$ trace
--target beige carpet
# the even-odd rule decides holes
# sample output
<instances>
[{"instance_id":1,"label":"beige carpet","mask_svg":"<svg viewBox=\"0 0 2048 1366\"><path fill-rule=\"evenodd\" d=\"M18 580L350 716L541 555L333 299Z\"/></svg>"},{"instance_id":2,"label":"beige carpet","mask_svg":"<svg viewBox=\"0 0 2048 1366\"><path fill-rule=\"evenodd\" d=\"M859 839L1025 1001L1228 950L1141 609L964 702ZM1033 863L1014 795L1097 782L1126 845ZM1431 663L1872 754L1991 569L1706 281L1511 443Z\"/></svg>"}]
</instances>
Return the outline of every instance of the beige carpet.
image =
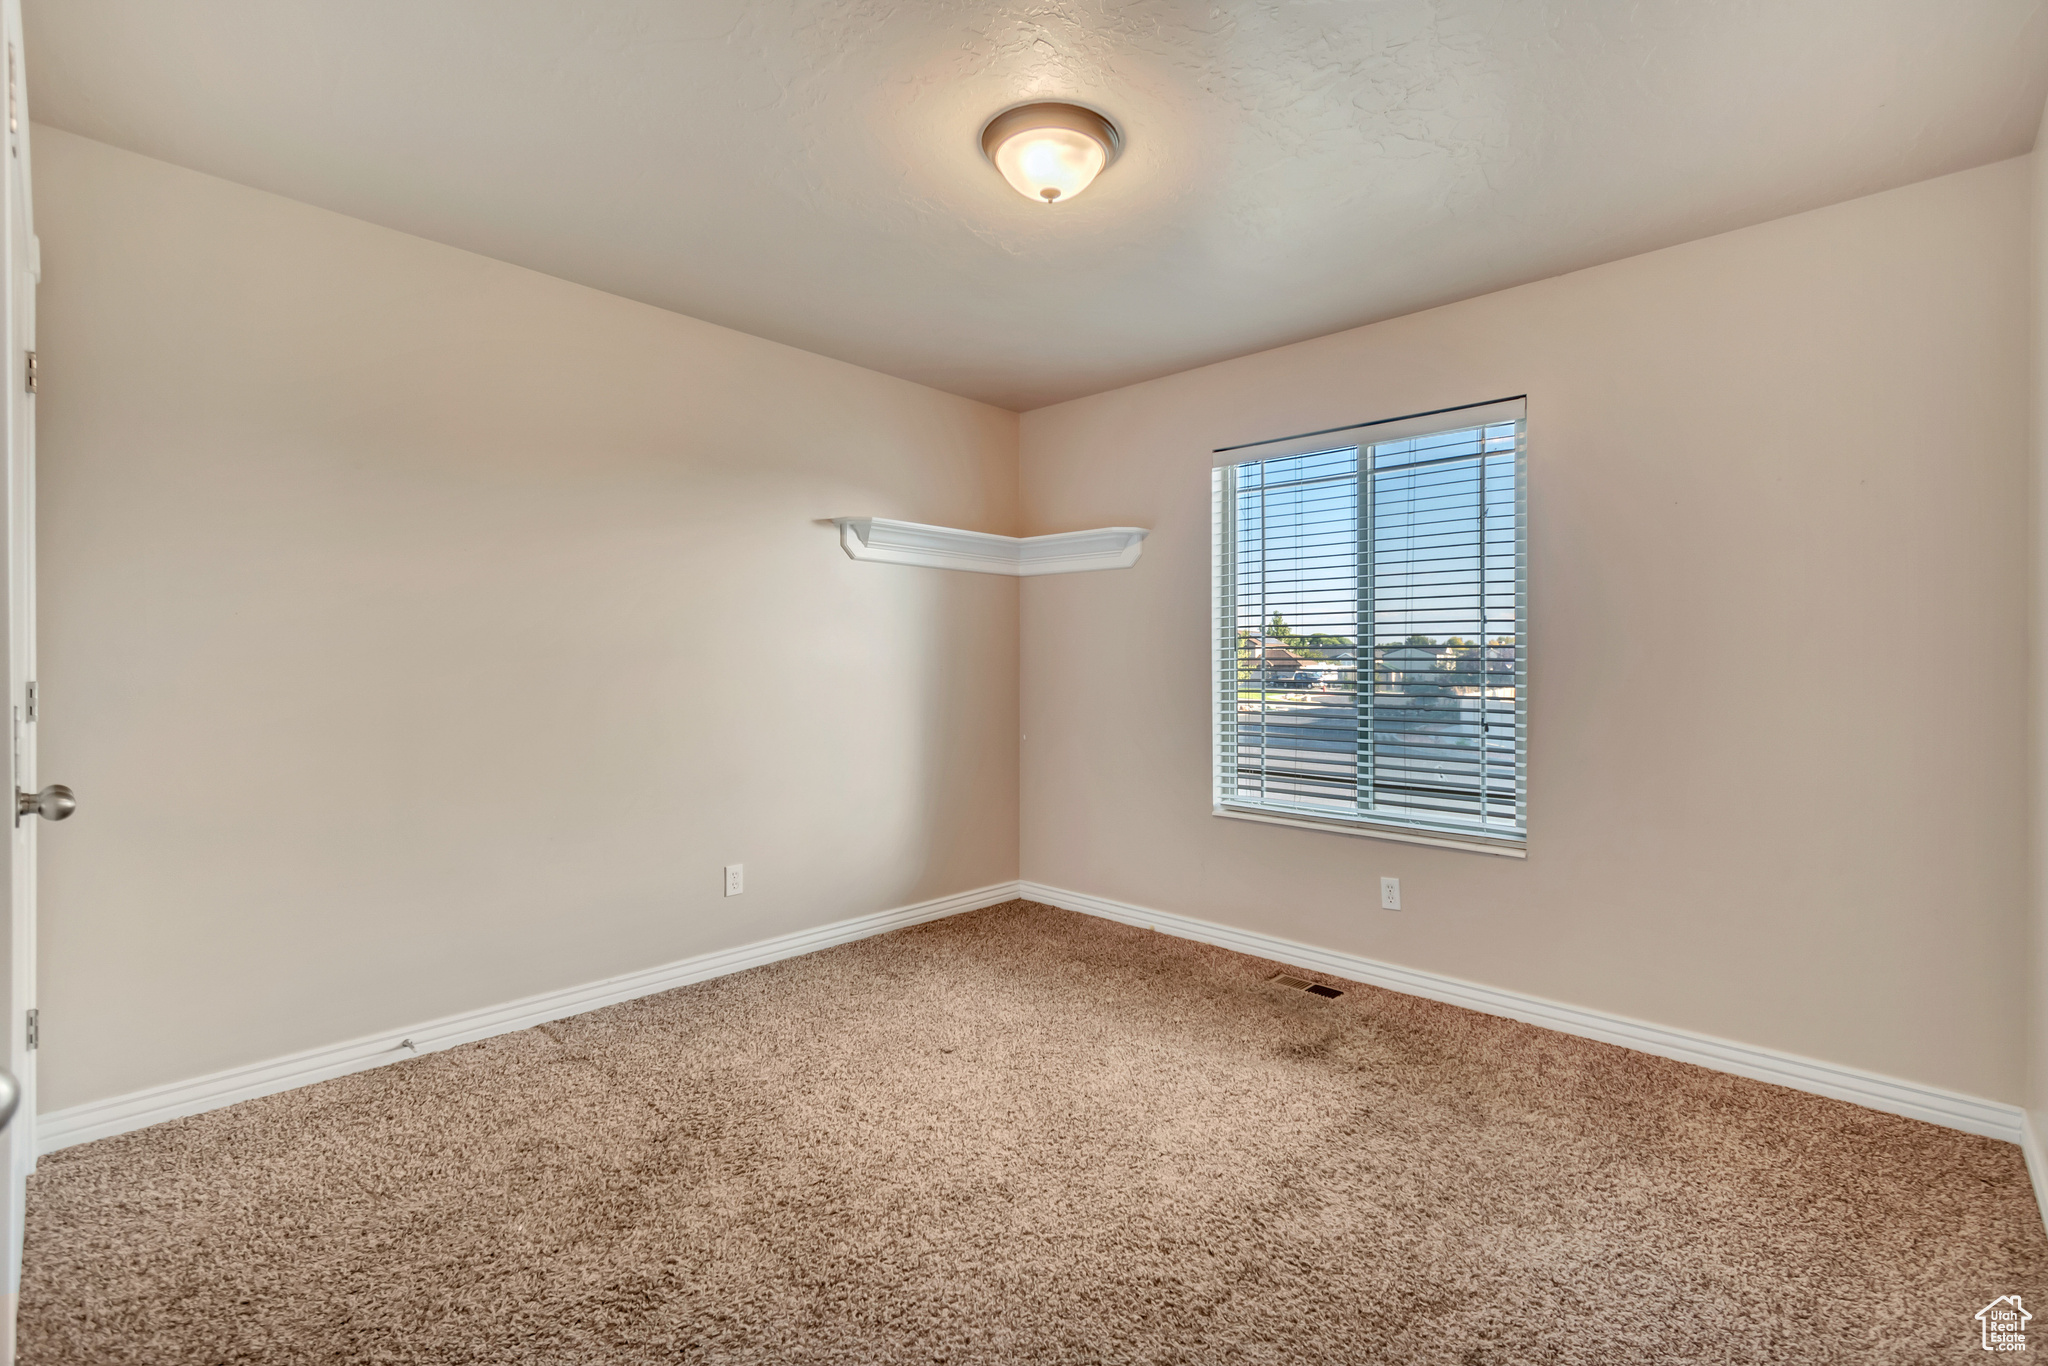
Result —
<instances>
[{"instance_id":1,"label":"beige carpet","mask_svg":"<svg viewBox=\"0 0 2048 1366\"><path fill-rule=\"evenodd\" d=\"M2048 1306L2048 1247L2016 1147L1360 986L1331 1001L1267 982L1276 965L1026 903L1013 903L52 1155L31 1182L21 1334L27 1366L73 1363L1304 1363L1929 1362L1982 1360L1973 1313L2007 1292Z\"/></svg>"}]
</instances>

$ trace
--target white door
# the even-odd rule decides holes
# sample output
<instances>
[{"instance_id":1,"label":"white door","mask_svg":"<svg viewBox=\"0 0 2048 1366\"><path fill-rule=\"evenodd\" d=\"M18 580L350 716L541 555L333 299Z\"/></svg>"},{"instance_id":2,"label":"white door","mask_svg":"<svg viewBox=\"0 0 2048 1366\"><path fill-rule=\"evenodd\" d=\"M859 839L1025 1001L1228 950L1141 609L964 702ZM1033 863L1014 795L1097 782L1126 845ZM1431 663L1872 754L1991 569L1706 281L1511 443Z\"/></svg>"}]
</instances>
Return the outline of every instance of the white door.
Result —
<instances>
[{"instance_id":1,"label":"white door","mask_svg":"<svg viewBox=\"0 0 2048 1366\"><path fill-rule=\"evenodd\" d=\"M0 0L0 22L6 41L6 136L8 152L4 189L5 234L0 256L0 309L6 319L6 352L0 359L0 386L5 392L5 443L4 594L7 687L12 735L12 791L5 795L13 838L6 840L9 901L6 969L0 979L0 1036L5 1038L4 1062L21 1087L20 1106L0 1141L5 1150L5 1300L0 1319L0 1364L12 1366L21 1271L25 1181L34 1164L35 1062L30 1026L35 1005L35 851L39 819L20 819L19 792L36 792L36 734L34 580L34 435L30 359L34 349L34 304L39 265L30 194L29 138L20 0Z\"/></svg>"}]
</instances>

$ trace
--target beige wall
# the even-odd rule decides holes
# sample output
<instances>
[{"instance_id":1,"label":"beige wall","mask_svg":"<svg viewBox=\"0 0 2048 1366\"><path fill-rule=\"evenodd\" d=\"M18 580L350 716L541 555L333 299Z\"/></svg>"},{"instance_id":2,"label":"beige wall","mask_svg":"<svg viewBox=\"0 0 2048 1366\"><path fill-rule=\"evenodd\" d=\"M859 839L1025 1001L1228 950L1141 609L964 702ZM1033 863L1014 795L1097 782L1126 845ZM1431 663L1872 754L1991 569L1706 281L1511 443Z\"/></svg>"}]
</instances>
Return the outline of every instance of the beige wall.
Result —
<instances>
[{"instance_id":1,"label":"beige wall","mask_svg":"<svg viewBox=\"0 0 2048 1366\"><path fill-rule=\"evenodd\" d=\"M1033 879L2009 1101L2024 1094L2027 678L2011 642L2028 609L2027 416L2031 163L2015 161L1026 415L1012 415L40 128L43 775L78 788L85 809L43 840L41 1103L63 1107L1012 877L1018 874L1018 582L847 562L822 518L853 512L1027 533L1126 523L1157 528L1135 570L1022 583L1023 874ZM1208 815L1207 453L1211 446L1520 392L1531 396L1532 546L1531 857L1527 862L1222 820ZM1402 876L1407 911L1374 908L1378 876ZM746 861L747 895L720 899L718 865Z\"/></svg>"},{"instance_id":2,"label":"beige wall","mask_svg":"<svg viewBox=\"0 0 2048 1366\"><path fill-rule=\"evenodd\" d=\"M2026 815L2025 705L2028 161L2023 158L1594 269L1024 415L1021 480L1027 532L1124 523L1156 528L1133 572L1030 580L1023 585L1023 869L1030 879L2010 1102L2021 1099ZM1212 447L1521 393L1529 395L1531 544L1530 856L1527 861L1217 819L1209 814L1208 471ZM1403 879L1404 912L1375 908L1378 876Z\"/></svg>"},{"instance_id":3,"label":"beige wall","mask_svg":"<svg viewBox=\"0 0 2048 1366\"><path fill-rule=\"evenodd\" d=\"M40 240L43 775L77 788L81 814L43 839L41 1104L49 1110L1016 877L1016 580L851 563L823 517L872 514L1010 532L1016 519L1015 415L40 128L35 131ZM721 899L720 864L745 861L748 891Z\"/></svg>"},{"instance_id":4,"label":"beige wall","mask_svg":"<svg viewBox=\"0 0 2048 1366\"><path fill-rule=\"evenodd\" d=\"M2031 842L2028 939L2029 1011L2027 1022L2028 1085L2025 1100L2036 1135L2048 1135L2048 154L2048 108L2044 110L2031 162L2029 239L2031 274L2030 504L2032 541L2029 672L2028 678ZM2048 1186L2036 1190L2048 1216Z\"/></svg>"}]
</instances>

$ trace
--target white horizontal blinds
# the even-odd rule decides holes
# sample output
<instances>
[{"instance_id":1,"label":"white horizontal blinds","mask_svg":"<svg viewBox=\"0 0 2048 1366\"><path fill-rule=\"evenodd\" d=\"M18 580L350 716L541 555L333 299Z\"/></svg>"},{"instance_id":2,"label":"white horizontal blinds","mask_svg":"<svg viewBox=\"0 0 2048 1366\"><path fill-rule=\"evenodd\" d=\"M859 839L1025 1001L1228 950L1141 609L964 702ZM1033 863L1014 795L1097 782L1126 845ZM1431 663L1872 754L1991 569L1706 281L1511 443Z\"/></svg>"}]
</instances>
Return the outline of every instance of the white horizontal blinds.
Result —
<instances>
[{"instance_id":1,"label":"white horizontal blinds","mask_svg":"<svg viewBox=\"0 0 2048 1366\"><path fill-rule=\"evenodd\" d=\"M1277 454L1223 466L1216 473L1217 797L1220 804L1341 822L1400 826L1519 843L1524 832L1524 529L1523 428L1518 400L1431 418L1355 429L1346 435L1389 438L1336 449L1304 449L1306 438L1266 445Z\"/></svg>"},{"instance_id":2,"label":"white horizontal blinds","mask_svg":"<svg viewBox=\"0 0 2048 1366\"><path fill-rule=\"evenodd\" d=\"M1370 584L1372 677L1368 729L1373 760L1369 791L1361 791L1361 810L1431 826L1463 826L1516 836L1523 829L1522 721L1520 422L1509 421L1374 444L1367 448L1373 510Z\"/></svg>"},{"instance_id":3,"label":"white horizontal blinds","mask_svg":"<svg viewBox=\"0 0 2048 1366\"><path fill-rule=\"evenodd\" d=\"M1236 577L1236 546L1235 517L1237 470L1233 466L1212 468L1212 623L1213 627L1212 680L1215 691L1215 790L1218 795L1234 793L1236 785L1238 673L1235 627Z\"/></svg>"},{"instance_id":4,"label":"white horizontal blinds","mask_svg":"<svg viewBox=\"0 0 2048 1366\"><path fill-rule=\"evenodd\" d=\"M1219 659L1228 671L1228 711L1219 718L1219 774L1223 800L1314 813L1348 815L1356 811L1359 783L1357 646L1360 570L1358 449L1351 447L1236 466L1223 485L1232 504L1219 515L1219 529L1229 528L1231 569L1228 600L1219 604Z\"/></svg>"}]
</instances>

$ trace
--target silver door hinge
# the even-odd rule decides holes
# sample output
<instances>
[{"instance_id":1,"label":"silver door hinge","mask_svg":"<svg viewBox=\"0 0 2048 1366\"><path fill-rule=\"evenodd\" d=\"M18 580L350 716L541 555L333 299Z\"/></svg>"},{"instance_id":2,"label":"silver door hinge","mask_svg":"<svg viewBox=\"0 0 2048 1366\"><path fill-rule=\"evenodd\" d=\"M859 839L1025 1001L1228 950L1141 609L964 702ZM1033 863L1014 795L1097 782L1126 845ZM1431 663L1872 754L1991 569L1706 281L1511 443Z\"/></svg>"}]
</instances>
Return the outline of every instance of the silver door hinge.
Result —
<instances>
[{"instance_id":1,"label":"silver door hinge","mask_svg":"<svg viewBox=\"0 0 2048 1366\"><path fill-rule=\"evenodd\" d=\"M38 375L37 353L29 350L26 354L25 379L25 391L32 394L37 393Z\"/></svg>"},{"instance_id":2,"label":"silver door hinge","mask_svg":"<svg viewBox=\"0 0 2048 1366\"><path fill-rule=\"evenodd\" d=\"M31 723L37 721L39 704L38 693L38 685L36 681L30 679L25 686L25 720Z\"/></svg>"},{"instance_id":3,"label":"silver door hinge","mask_svg":"<svg viewBox=\"0 0 2048 1366\"><path fill-rule=\"evenodd\" d=\"M29 1009L26 1013L26 1047L30 1050L39 1049L39 1009Z\"/></svg>"}]
</instances>

